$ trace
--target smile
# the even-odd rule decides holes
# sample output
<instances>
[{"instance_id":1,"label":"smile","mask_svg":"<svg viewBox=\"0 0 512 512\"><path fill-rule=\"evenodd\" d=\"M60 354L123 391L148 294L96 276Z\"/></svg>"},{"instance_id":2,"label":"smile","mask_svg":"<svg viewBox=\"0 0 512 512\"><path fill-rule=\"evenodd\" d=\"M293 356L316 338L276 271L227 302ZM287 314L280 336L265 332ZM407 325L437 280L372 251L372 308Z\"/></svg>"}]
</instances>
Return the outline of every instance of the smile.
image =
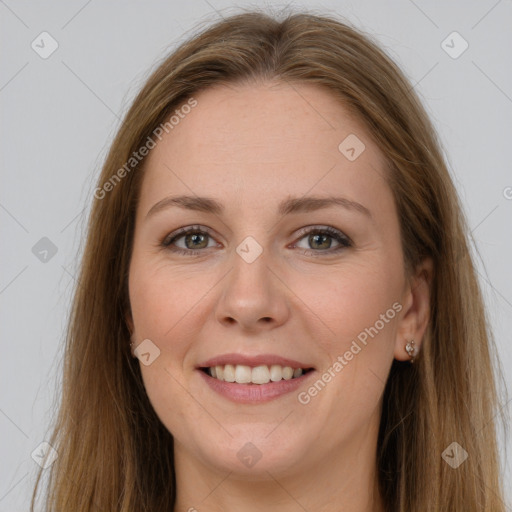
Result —
<instances>
[{"instance_id":1,"label":"smile","mask_svg":"<svg viewBox=\"0 0 512 512\"><path fill-rule=\"evenodd\" d=\"M261 365L253 367L247 365L239 364L236 365L230 364L218 365L200 369L211 377L217 380L231 383L246 384L254 384L261 385L284 380L288 381L300 377L312 369L304 368L294 368L290 366L283 366L276 364L270 365Z\"/></svg>"}]
</instances>

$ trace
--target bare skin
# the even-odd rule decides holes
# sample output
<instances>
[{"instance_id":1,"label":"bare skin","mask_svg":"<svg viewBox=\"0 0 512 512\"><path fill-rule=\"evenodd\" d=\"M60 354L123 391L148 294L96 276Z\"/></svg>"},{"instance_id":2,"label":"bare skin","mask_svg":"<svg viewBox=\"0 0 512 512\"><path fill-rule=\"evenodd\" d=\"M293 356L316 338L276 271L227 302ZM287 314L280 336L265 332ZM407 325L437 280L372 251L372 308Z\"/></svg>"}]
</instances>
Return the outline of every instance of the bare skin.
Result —
<instances>
[{"instance_id":1,"label":"bare skin","mask_svg":"<svg viewBox=\"0 0 512 512\"><path fill-rule=\"evenodd\" d=\"M353 118L330 93L311 85L268 84L217 86L195 95L198 105L152 150L147 161L138 210L129 280L132 315L128 318L136 345L148 338L161 352L150 365L140 364L145 386L156 413L175 439L175 463L178 493L175 510L242 511L381 512L383 508L377 485L375 460L383 390L393 359L408 360L404 345L413 338L418 349L428 322L431 262L427 259L412 277L405 275L398 216L385 174L383 157L361 122ZM313 367L296 390L268 400L241 404L213 390L198 366L207 359L227 353L249 355L272 354L298 361ZM341 196L366 208L333 205L318 210L278 214L278 206L283 199ZM165 197L181 195L214 198L225 207L222 213L189 210L173 205L148 212ZM352 133L366 146L352 162L337 146ZM308 230L329 226L351 241L348 247L329 232L310 237ZM188 238L182 234L165 247L180 227L199 226ZM372 326L374 330L357 352L352 343ZM263 252L250 263L242 255L255 253L259 246ZM323 374L323 387L310 391ZM332 365L343 358L342 370Z\"/></svg>"}]
</instances>

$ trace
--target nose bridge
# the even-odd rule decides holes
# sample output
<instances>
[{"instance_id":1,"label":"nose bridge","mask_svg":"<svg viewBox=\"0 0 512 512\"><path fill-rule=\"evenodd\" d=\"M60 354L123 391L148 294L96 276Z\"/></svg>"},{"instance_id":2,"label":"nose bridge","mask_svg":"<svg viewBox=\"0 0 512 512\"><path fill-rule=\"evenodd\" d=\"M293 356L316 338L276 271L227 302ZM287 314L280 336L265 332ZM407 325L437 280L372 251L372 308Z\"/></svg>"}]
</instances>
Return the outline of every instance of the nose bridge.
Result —
<instances>
[{"instance_id":1,"label":"nose bridge","mask_svg":"<svg viewBox=\"0 0 512 512\"><path fill-rule=\"evenodd\" d=\"M259 237L262 243L258 242L254 236L248 236L237 246L232 258L232 268L226 277L221 297L217 307L217 317L219 321L232 323L236 322L245 328L249 329L257 327L258 325L279 324L285 320L287 315L287 299L283 289L271 268L272 264L269 260L270 252L264 245L263 236Z\"/></svg>"}]
</instances>

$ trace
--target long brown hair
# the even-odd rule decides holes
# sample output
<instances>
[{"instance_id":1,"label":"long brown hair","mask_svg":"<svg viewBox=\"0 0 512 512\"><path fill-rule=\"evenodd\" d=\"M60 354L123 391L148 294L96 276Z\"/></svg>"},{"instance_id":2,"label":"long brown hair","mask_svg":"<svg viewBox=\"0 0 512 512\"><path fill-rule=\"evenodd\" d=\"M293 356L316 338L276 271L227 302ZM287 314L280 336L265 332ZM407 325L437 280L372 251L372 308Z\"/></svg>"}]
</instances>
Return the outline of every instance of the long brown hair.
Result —
<instances>
[{"instance_id":1,"label":"long brown hair","mask_svg":"<svg viewBox=\"0 0 512 512\"><path fill-rule=\"evenodd\" d=\"M409 272L428 255L434 261L430 321L417 362L412 365L394 360L384 393L377 457L380 488L387 511L413 512L450 511L504 512L495 416L499 412L492 339L472 259L468 247L466 222L433 127L419 99L400 69L369 36L345 22L314 14L287 14L281 21L262 12L247 12L217 22L185 42L154 71L130 107L112 145L101 174L93 203L82 263L71 312L65 347L62 400L49 442L60 454L49 471L47 512L123 511L169 511L175 502L176 493L173 460L173 439L153 410L144 389L138 360L131 357L126 313L130 309L127 285L136 210L145 159L128 168L124 165L179 105L201 90L217 84L270 80L314 84L330 91L364 123L385 157L388 165L388 179L398 209L404 255ZM455 470L442 459L442 452L455 441L469 453L468 459ZM32 511L41 475L41 470L32 496Z\"/></svg>"}]
</instances>

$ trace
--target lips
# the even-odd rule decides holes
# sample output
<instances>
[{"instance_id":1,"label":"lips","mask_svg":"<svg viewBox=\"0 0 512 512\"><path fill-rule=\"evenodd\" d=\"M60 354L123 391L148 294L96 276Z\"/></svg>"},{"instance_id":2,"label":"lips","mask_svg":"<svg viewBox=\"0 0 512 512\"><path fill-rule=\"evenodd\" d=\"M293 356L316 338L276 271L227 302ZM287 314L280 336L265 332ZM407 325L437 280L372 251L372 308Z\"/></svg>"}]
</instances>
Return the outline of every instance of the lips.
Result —
<instances>
[{"instance_id":1,"label":"lips","mask_svg":"<svg viewBox=\"0 0 512 512\"><path fill-rule=\"evenodd\" d=\"M220 380L209 375L204 368L198 368L197 372L202 381L216 394L236 403L257 405L280 398L291 397L293 398L300 387L306 384L317 373L312 369L307 371L306 373L288 380L282 379L278 381L271 381L266 383L258 384L252 382L242 383Z\"/></svg>"},{"instance_id":2,"label":"lips","mask_svg":"<svg viewBox=\"0 0 512 512\"><path fill-rule=\"evenodd\" d=\"M274 355L268 355L247 356L239 354L226 354L208 360L198 366L199 370L210 377L209 381L223 382L225 387L231 385L235 386L242 385L242 387L277 386L277 383L299 379L314 369L310 364Z\"/></svg>"},{"instance_id":3,"label":"lips","mask_svg":"<svg viewBox=\"0 0 512 512\"><path fill-rule=\"evenodd\" d=\"M244 365L252 367L263 365L269 366L274 365L278 365L284 367L288 366L297 369L295 368L309 369L314 367L310 364L272 354L264 354L251 356L240 354L233 353L221 355L210 359L198 365L198 368L207 368L217 366L234 365Z\"/></svg>"}]
</instances>

